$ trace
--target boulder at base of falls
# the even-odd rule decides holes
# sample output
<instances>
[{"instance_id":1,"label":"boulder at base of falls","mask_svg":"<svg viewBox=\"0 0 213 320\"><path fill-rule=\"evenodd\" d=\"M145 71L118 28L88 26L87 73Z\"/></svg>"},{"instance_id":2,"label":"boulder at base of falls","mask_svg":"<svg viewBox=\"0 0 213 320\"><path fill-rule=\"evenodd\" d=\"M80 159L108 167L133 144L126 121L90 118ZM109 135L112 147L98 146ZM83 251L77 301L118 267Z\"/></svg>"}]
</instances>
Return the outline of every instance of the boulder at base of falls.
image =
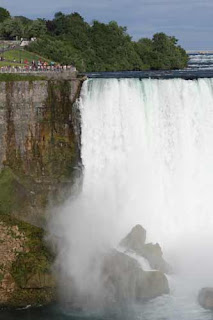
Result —
<instances>
[{"instance_id":1,"label":"boulder at base of falls","mask_svg":"<svg viewBox=\"0 0 213 320\"><path fill-rule=\"evenodd\" d=\"M142 250L141 255L148 260L149 263L151 268L157 270L159 270L164 273L169 273L171 272L171 268L168 263L164 260L162 251L160 246L157 242L156 244L148 243L149 244L145 244Z\"/></svg>"},{"instance_id":2,"label":"boulder at base of falls","mask_svg":"<svg viewBox=\"0 0 213 320\"><path fill-rule=\"evenodd\" d=\"M202 288L199 293L198 297L198 301L201 306L206 309L212 309L213 311L213 288L209 288L211 287L207 288Z\"/></svg>"},{"instance_id":3,"label":"boulder at base of falls","mask_svg":"<svg viewBox=\"0 0 213 320\"><path fill-rule=\"evenodd\" d=\"M140 225L136 225L124 239L120 242L120 246L135 253L140 256L142 256L147 259L152 269L158 270L164 273L169 273L171 272L171 268L168 263L164 260L163 255L161 248L159 244L153 244L151 243L145 244L146 238L146 230Z\"/></svg>"},{"instance_id":4,"label":"boulder at base of falls","mask_svg":"<svg viewBox=\"0 0 213 320\"><path fill-rule=\"evenodd\" d=\"M103 265L103 270L104 286L106 290L109 302L136 301L140 301L144 299L149 299L154 298L161 295L169 293L168 281L166 277L162 272L158 271L144 271L141 267L139 263L135 259L130 257L123 253L121 253L116 250L112 250L110 254L105 257Z\"/></svg>"},{"instance_id":5,"label":"boulder at base of falls","mask_svg":"<svg viewBox=\"0 0 213 320\"><path fill-rule=\"evenodd\" d=\"M146 230L140 225L135 225L137 226L133 227L131 231L120 243L121 246L134 251L137 252L141 252L141 249L142 251L146 240Z\"/></svg>"}]
</instances>

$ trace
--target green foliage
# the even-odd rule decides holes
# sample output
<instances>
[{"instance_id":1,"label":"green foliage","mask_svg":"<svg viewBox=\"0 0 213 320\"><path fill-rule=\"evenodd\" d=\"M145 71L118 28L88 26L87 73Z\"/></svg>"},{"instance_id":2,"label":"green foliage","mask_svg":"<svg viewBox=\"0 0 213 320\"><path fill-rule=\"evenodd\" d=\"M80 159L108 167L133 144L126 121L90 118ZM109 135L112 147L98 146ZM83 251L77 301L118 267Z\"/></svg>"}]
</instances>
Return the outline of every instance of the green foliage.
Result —
<instances>
[{"instance_id":1,"label":"green foliage","mask_svg":"<svg viewBox=\"0 0 213 320\"><path fill-rule=\"evenodd\" d=\"M188 61L188 56L185 51L179 46L177 46L177 39L174 37L170 37L163 33L158 33L154 35L152 40L144 38L145 39L140 39L136 44L135 42L135 47L142 60L146 63L148 68L156 70L161 69L178 69L183 68L187 65Z\"/></svg>"},{"instance_id":2,"label":"green foliage","mask_svg":"<svg viewBox=\"0 0 213 320\"><path fill-rule=\"evenodd\" d=\"M14 226L18 226L20 232L24 234L26 239L24 244L26 251L17 253L17 257L12 265L11 274L15 281L17 285L17 287L12 296L9 302L10 306L20 306L29 304L34 305L44 304L49 302L53 299L54 293L54 287L46 288L45 287L39 290L33 289L24 289L21 287L25 287L31 276L46 274L51 274L51 266L53 262L54 257L53 256L45 245L43 240L44 238L44 231L41 229L25 222L16 219L10 216L0 216L0 220L10 227ZM2 273L0 273L0 282L2 277Z\"/></svg>"},{"instance_id":3,"label":"green foliage","mask_svg":"<svg viewBox=\"0 0 213 320\"><path fill-rule=\"evenodd\" d=\"M83 72L104 71L138 70L151 69L175 69L187 67L188 57L185 51L181 47L177 45L177 39L161 33L154 34L153 39L144 39L134 42L128 34L126 27L121 27L115 21L105 24L95 20L91 25L86 22L81 15L75 12L67 15L57 11L53 20L44 21L43 19L31 20L21 16L12 18L8 17L0 24L0 36L11 39L17 36L27 38L36 37L37 41L33 42L29 45L28 50L46 57L51 60L56 61L62 64L74 64L78 70Z\"/></svg>"},{"instance_id":4,"label":"green foliage","mask_svg":"<svg viewBox=\"0 0 213 320\"><path fill-rule=\"evenodd\" d=\"M25 222L16 219L16 218L9 216L0 216L0 221L4 222L7 226L18 226L20 232L24 233L27 240L26 241L25 245L28 250L24 252L20 252L17 254L17 258L13 264L12 269L12 274L17 283L21 286L26 284L29 276L33 274L42 273L50 273L51 265L53 261L53 256L50 252L45 245L43 240L44 238L44 230Z\"/></svg>"},{"instance_id":5,"label":"green foliage","mask_svg":"<svg viewBox=\"0 0 213 320\"><path fill-rule=\"evenodd\" d=\"M12 266L12 275L17 284L21 287L25 287L28 281L32 275L43 274L47 274L51 272L51 265L53 261L53 257L47 249L43 242L44 235L43 230L30 225L29 224L21 223L21 227L20 230L24 232L28 239L26 245L28 248L28 252L23 252L19 253L16 260Z\"/></svg>"},{"instance_id":6,"label":"green foliage","mask_svg":"<svg viewBox=\"0 0 213 320\"><path fill-rule=\"evenodd\" d=\"M7 39L12 39L16 37L21 37L23 33L23 27L22 23L18 20L10 18L6 19L0 24L0 36L1 36Z\"/></svg>"},{"instance_id":7,"label":"green foliage","mask_svg":"<svg viewBox=\"0 0 213 320\"><path fill-rule=\"evenodd\" d=\"M22 75L22 74L7 73L4 73L0 74L0 81L6 82L17 81L38 81L47 80L46 76L45 75L43 76L31 75L27 74L27 73Z\"/></svg>"},{"instance_id":8,"label":"green foliage","mask_svg":"<svg viewBox=\"0 0 213 320\"><path fill-rule=\"evenodd\" d=\"M0 36L5 38L6 39L14 39L15 37L22 38L26 38L30 39L32 37L40 37L46 34L47 32L46 21L42 19L30 20L26 18L21 16L22 17L12 17L14 18L9 17L0 22Z\"/></svg>"},{"instance_id":9,"label":"green foliage","mask_svg":"<svg viewBox=\"0 0 213 320\"><path fill-rule=\"evenodd\" d=\"M88 25L78 13L68 15L58 12L53 20L47 23L48 34L43 37L29 46L28 50L39 53L61 63L74 64L79 71L85 71L89 72L96 71L142 70L147 69L174 69L187 67L188 57L185 51L179 46L177 46L177 41L174 37L170 37L162 33L154 35L152 39L141 39L137 42L133 42L127 33L127 29L118 25L114 20L107 24L94 21L92 25Z\"/></svg>"},{"instance_id":10,"label":"green foliage","mask_svg":"<svg viewBox=\"0 0 213 320\"><path fill-rule=\"evenodd\" d=\"M32 21L32 22L29 26L27 30L27 37L30 38L35 37L39 37L45 35L47 33L47 29L45 20L41 19L39 19Z\"/></svg>"},{"instance_id":11,"label":"green foliage","mask_svg":"<svg viewBox=\"0 0 213 320\"><path fill-rule=\"evenodd\" d=\"M6 19L10 17L10 15L9 11L4 8L0 7L0 23L4 21Z\"/></svg>"},{"instance_id":12,"label":"green foliage","mask_svg":"<svg viewBox=\"0 0 213 320\"><path fill-rule=\"evenodd\" d=\"M52 60L53 61L57 61L63 64L73 64L78 68L76 69L81 70L85 71L84 64L84 62L82 54L80 51L73 47L72 43L58 39L53 37L47 36L32 43L28 49L31 52L36 52ZM43 47L43 49L42 50L39 48Z\"/></svg>"},{"instance_id":13,"label":"green foliage","mask_svg":"<svg viewBox=\"0 0 213 320\"><path fill-rule=\"evenodd\" d=\"M23 16L15 16L14 18L15 20L19 20L23 25L28 25L33 21L28 18Z\"/></svg>"},{"instance_id":14,"label":"green foliage","mask_svg":"<svg viewBox=\"0 0 213 320\"><path fill-rule=\"evenodd\" d=\"M116 22L111 22L107 25L94 20L93 26L90 31L90 35L92 44L95 53L96 59L92 60L88 67L90 71L96 70L97 71L103 71L103 63L105 64L104 69L105 71L128 70L142 69L143 65L137 53L134 49L133 43L131 42L131 38L126 33L126 28L119 27Z\"/></svg>"}]
</instances>

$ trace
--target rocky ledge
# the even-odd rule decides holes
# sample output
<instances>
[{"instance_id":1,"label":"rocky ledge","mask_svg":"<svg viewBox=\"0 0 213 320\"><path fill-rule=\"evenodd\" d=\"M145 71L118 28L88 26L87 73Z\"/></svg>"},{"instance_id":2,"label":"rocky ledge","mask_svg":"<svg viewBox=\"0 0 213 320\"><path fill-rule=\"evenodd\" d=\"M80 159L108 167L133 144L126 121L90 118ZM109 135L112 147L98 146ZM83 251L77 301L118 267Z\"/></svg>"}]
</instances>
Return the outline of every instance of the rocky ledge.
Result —
<instances>
[{"instance_id":1,"label":"rocky ledge","mask_svg":"<svg viewBox=\"0 0 213 320\"><path fill-rule=\"evenodd\" d=\"M164 294L169 294L169 288L168 281L165 275L160 271L144 271L141 266L136 259L132 258L127 255L116 250L112 250L112 252L105 258L103 266L103 275L105 280L104 285L107 293L110 298L111 302L122 302L127 301L134 302L139 302L145 299L151 299Z\"/></svg>"},{"instance_id":2,"label":"rocky ledge","mask_svg":"<svg viewBox=\"0 0 213 320\"><path fill-rule=\"evenodd\" d=\"M125 252L120 252L114 249L105 257L103 265L103 277L105 280L105 287L112 300L117 302L129 300L134 301L140 301L144 299L150 299L165 294L169 294L169 288L168 281L164 273L169 271L169 265L164 261L162 251L159 244L154 245L150 243L145 245L146 237L146 230L140 225L136 225L126 237L120 242L120 246L124 248ZM145 271L137 259L127 255L131 252L136 253L136 256L142 256L147 259L150 265L150 270L155 269L151 271Z\"/></svg>"},{"instance_id":3,"label":"rocky ledge","mask_svg":"<svg viewBox=\"0 0 213 320\"><path fill-rule=\"evenodd\" d=\"M158 243L154 244L150 243L145 244L146 238L146 230L140 225L136 225L126 237L120 242L120 246L124 248L128 251L134 252L136 254L143 257L148 260L149 263L151 268L155 270L158 270L164 273L171 273L171 268L168 263L164 260L162 251L160 246Z\"/></svg>"}]
</instances>

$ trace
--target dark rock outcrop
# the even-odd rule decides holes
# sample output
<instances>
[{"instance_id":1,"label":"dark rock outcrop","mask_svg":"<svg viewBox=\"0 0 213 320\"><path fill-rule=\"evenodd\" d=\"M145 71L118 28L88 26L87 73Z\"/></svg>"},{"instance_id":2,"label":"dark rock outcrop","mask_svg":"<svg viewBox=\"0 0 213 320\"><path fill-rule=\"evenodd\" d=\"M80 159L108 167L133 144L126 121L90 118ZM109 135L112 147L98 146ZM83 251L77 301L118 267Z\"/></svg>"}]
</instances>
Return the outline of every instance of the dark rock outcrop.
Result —
<instances>
[{"instance_id":1,"label":"dark rock outcrop","mask_svg":"<svg viewBox=\"0 0 213 320\"><path fill-rule=\"evenodd\" d=\"M162 272L158 271L152 271L148 272L143 270L138 262L134 259L130 257L123 253L113 250L110 254L105 257L103 265L103 276L105 280L104 285L108 296L111 300L115 302L128 301L140 301L144 299L151 299L163 294L168 294L169 290L168 281L166 277Z\"/></svg>"},{"instance_id":2,"label":"dark rock outcrop","mask_svg":"<svg viewBox=\"0 0 213 320\"><path fill-rule=\"evenodd\" d=\"M207 288L202 288L199 293L198 297L198 301L201 306L206 309L210 309L213 310L213 288L209 287L205 287Z\"/></svg>"},{"instance_id":3,"label":"dark rock outcrop","mask_svg":"<svg viewBox=\"0 0 213 320\"><path fill-rule=\"evenodd\" d=\"M164 260L163 255L161 248L159 244L153 244L151 243L145 244L146 238L146 230L140 225L136 225L126 237L120 242L120 246L123 247L128 250L135 252L137 255L142 256L147 259L152 269L158 270L164 273L170 273L171 269L167 262Z\"/></svg>"}]
</instances>

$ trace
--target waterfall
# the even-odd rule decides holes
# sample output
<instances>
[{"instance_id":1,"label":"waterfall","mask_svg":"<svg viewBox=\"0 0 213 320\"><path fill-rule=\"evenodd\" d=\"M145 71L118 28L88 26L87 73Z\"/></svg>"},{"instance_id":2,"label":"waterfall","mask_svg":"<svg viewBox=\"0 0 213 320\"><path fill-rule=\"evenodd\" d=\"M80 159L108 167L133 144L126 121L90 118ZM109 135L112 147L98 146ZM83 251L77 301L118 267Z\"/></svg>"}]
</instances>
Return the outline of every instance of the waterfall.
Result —
<instances>
[{"instance_id":1,"label":"waterfall","mask_svg":"<svg viewBox=\"0 0 213 320\"><path fill-rule=\"evenodd\" d=\"M83 192L97 200L97 194L102 193L103 201L107 215L121 225L127 223L126 228L130 227L129 223L141 223L148 231L151 240L161 241L163 244L187 233L207 231L212 231L213 217L212 213L213 205L213 172L212 168L213 160L213 79L201 79L197 81L187 81L179 79L167 80L112 79L108 80L90 80L84 85L81 101L82 127L82 159L85 170Z\"/></svg>"},{"instance_id":2,"label":"waterfall","mask_svg":"<svg viewBox=\"0 0 213 320\"><path fill-rule=\"evenodd\" d=\"M75 279L80 292L90 292L96 288L98 297L101 289L98 279L98 270L97 255L109 247L116 246L119 240L137 223L143 225L148 234L148 241L159 242L165 252L174 264L184 259L190 270L199 261L199 267L207 265L207 258L211 249L208 245L212 239L213 223L213 79L203 79L188 81L181 79L161 80L141 79L95 79L84 82L79 104L82 124L82 141L83 185L80 193L68 201L54 221L54 227L61 236L60 249L58 263L63 262L62 268L66 274L71 274ZM213 264L209 261L205 271L206 279L202 279L203 283L209 279L209 274Z\"/></svg>"}]
</instances>

